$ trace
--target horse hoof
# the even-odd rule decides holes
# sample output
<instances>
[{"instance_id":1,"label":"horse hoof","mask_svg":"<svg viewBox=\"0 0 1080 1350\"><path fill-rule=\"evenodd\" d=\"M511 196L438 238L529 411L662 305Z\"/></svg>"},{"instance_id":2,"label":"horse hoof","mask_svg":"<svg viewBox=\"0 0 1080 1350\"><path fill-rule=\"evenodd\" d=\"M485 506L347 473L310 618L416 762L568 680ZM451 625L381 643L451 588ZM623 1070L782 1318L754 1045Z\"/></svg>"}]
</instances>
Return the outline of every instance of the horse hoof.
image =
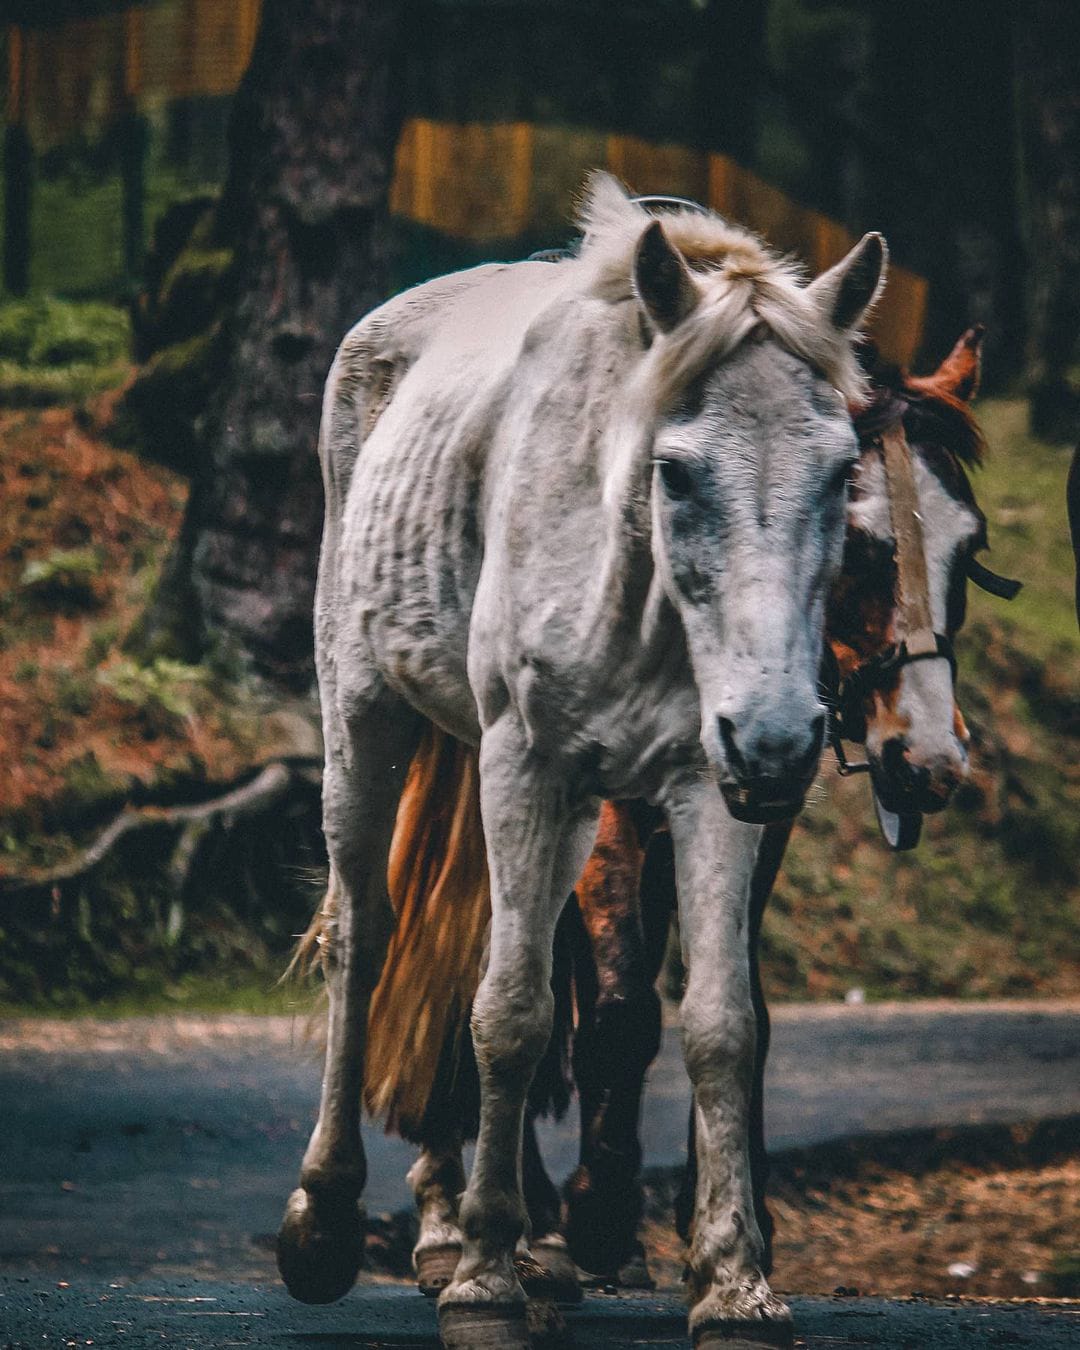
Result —
<instances>
[{"instance_id":1,"label":"horse hoof","mask_svg":"<svg viewBox=\"0 0 1080 1350\"><path fill-rule=\"evenodd\" d=\"M693 1329L693 1350L790 1350L794 1343L793 1325L790 1321L727 1319L705 1322Z\"/></svg>"},{"instance_id":2,"label":"horse hoof","mask_svg":"<svg viewBox=\"0 0 1080 1350\"><path fill-rule=\"evenodd\" d=\"M461 1255L461 1248L459 1244L445 1244L416 1251L413 1256L419 1290L425 1297L436 1298L451 1282Z\"/></svg>"},{"instance_id":3,"label":"horse hoof","mask_svg":"<svg viewBox=\"0 0 1080 1350\"><path fill-rule=\"evenodd\" d=\"M616 1283L618 1287L626 1289L651 1290L655 1288L655 1282L651 1276L647 1263L644 1247L638 1242L628 1257L618 1268Z\"/></svg>"},{"instance_id":4,"label":"horse hoof","mask_svg":"<svg viewBox=\"0 0 1080 1350\"><path fill-rule=\"evenodd\" d=\"M530 1350L530 1338L525 1304L491 1304L477 1302L440 1305L438 1312L439 1332L442 1343L446 1350Z\"/></svg>"},{"instance_id":5,"label":"horse hoof","mask_svg":"<svg viewBox=\"0 0 1080 1350\"><path fill-rule=\"evenodd\" d=\"M571 1259L564 1239L556 1234L534 1241L530 1247L531 1254L550 1278L551 1297L558 1303L575 1304L582 1300L583 1294L576 1267ZM527 1293L533 1293L519 1270L519 1275Z\"/></svg>"},{"instance_id":6,"label":"horse hoof","mask_svg":"<svg viewBox=\"0 0 1080 1350\"><path fill-rule=\"evenodd\" d=\"M298 1300L312 1304L326 1304L341 1298L352 1288L363 1259L364 1237L360 1208L356 1200L319 1200L301 1188L290 1195L277 1239L277 1262L279 1271L291 1295Z\"/></svg>"}]
</instances>

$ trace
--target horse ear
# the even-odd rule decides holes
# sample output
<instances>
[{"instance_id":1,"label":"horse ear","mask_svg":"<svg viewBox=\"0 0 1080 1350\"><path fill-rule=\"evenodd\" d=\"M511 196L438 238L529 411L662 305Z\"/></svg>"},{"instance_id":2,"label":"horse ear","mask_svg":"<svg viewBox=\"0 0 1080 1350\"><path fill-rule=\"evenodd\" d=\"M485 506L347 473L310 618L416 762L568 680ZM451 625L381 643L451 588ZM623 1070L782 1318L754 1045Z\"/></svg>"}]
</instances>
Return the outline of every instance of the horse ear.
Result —
<instances>
[{"instance_id":1,"label":"horse ear","mask_svg":"<svg viewBox=\"0 0 1080 1350\"><path fill-rule=\"evenodd\" d=\"M978 389L981 371L981 354L986 329L981 323L966 330L950 353L933 374L922 378L918 383L929 392L939 392L964 401L971 401Z\"/></svg>"},{"instance_id":2,"label":"horse ear","mask_svg":"<svg viewBox=\"0 0 1080 1350\"><path fill-rule=\"evenodd\" d=\"M668 239L659 220L654 220L642 233L636 249L634 267L634 284L638 298L648 317L658 330L666 332L674 328L692 312L699 300L699 293L684 258Z\"/></svg>"},{"instance_id":3,"label":"horse ear","mask_svg":"<svg viewBox=\"0 0 1080 1350\"><path fill-rule=\"evenodd\" d=\"M848 331L857 327L878 296L884 281L888 252L884 237L877 233L868 233L843 259L811 283L808 290L830 322L840 331Z\"/></svg>"}]
</instances>

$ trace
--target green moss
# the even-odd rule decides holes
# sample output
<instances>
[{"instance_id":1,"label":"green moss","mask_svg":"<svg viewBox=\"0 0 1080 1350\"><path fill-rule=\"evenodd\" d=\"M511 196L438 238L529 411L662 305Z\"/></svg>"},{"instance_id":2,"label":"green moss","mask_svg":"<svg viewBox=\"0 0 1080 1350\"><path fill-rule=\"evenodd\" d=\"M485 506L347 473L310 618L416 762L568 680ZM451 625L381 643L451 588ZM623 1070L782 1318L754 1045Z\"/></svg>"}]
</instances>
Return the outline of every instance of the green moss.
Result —
<instances>
[{"instance_id":1,"label":"green moss","mask_svg":"<svg viewBox=\"0 0 1080 1350\"><path fill-rule=\"evenodd\" d=\"M196 423L205 410L221 353L221 337L219 325L207 329L154 353L142 367L118 409L112 432L115 441L134 447L146 457L187 476L194 475L200 462L201 449Z\"/></svg>"},{"instance_id":2,"label":"green moss","mask_svg":"<svg viewBox=\"0 0 1080 1350\"><path fill-rule=\"evenodd\" d=\"M109 365L126 356L130 348L130 323L125 311L115 306L97 302L68 302L44 296L20 301L10 301L0 305L0 358L26 367L53 368L75 365Z\"/></svg>"},{"instance_id":3,"label":"green moss","mask_svg":"<svg viewBox=\"0 0 1080 1350\"><path fill-rule=\"evenodd\" d=\"M77 401L120 383L129 371L131 332L127 312L115 306L96 302L67 302L45 296L0 304L0 403L11 405L41 405Z\"/></svg>"}]
</instances>

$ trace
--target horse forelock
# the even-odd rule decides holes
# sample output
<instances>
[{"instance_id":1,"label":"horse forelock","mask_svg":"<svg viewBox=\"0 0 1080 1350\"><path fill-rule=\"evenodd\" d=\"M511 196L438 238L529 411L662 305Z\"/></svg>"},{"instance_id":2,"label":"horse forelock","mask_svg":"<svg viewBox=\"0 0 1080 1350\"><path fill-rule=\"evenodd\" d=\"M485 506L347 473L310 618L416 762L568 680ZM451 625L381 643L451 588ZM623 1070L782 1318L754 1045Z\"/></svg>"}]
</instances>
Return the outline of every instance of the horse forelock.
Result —
<instances>
[{"instance_id":1,"label":"horse forelock","mask_svg":"<svg viewBox=\"0 0 1080 1350\"><path fill-rule=\"evenodd\" d=\"M754 330L763 325L783 346L820 371L851 404L866 398L866 379L856 358L851 338L828 322L805 288L803 270L793 261L774 253L753 233L713 213L689 209L665 211L661 217L665 233L685 259L696 280L701 299L692 313L658 343L642 374L652 383L652 401L659 407L672 400L704 367L729 355ZM614 302L632 297L635 252L643 231L656 216L630 198L608 173L594 174L577 217L585 238L576 263L585 270L589 289Z\"/></svg>"},{"instance_id":2,"label":"horse forelock","mask_svg":"<svg viewBox=\"0 0 1080 1350\"><path fill-rule=\"evenodd\" d=\"M949 459L966 481L965 469L980 466L984 461L986 450L985 438L968 402L937 388L931 388L925 380L912 376L900 367L882 362L872 353L874 363L870 368L872 384L866 397L854 406L853 421L861 440L877 434L890 422L902 416L905 433L910 443L935 448Z\"/></svg>"}]
</instances>

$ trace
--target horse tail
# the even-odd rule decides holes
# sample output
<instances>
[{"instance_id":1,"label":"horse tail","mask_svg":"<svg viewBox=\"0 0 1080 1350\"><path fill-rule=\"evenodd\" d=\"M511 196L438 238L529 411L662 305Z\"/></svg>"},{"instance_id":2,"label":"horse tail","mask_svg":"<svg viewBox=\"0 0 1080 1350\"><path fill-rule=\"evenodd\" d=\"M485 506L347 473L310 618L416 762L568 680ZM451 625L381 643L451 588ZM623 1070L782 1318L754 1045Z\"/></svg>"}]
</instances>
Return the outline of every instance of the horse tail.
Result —
<instances>
[{"instance_id":1,"label":"horse tail","mask_svg":"<svg viewBox=\"0 0 1080 1350\"><path fill-rule=\"evenodd\" d=\"M284 984L292 980L302 981L311 975L317 964L321 964L326 943L330 939L336 920L339 904L339 897L335 874L331 868L327 888L306 930L299 938L290 960L278 983Z\"/></svg>"},{"instance_id":2,"label":"horse tail","mask_svg":"<svg viewBox=\"0 0 1080 1350\"><path fill-rule=\"evenodd\" d=\"M430 724L411 763L397 815L388 861L388 889L397 919L378 986L370 1004L363 1098L369 1113L385 1117L387 1128L413 1139L420 1138L429 1103L434 1104L436 1081L445 1079L448 1053L455 1061L467 1036L467 1018L478 982L490 909L490 889L480 812L478 752Z\"/></svg>"}]
</instances>

